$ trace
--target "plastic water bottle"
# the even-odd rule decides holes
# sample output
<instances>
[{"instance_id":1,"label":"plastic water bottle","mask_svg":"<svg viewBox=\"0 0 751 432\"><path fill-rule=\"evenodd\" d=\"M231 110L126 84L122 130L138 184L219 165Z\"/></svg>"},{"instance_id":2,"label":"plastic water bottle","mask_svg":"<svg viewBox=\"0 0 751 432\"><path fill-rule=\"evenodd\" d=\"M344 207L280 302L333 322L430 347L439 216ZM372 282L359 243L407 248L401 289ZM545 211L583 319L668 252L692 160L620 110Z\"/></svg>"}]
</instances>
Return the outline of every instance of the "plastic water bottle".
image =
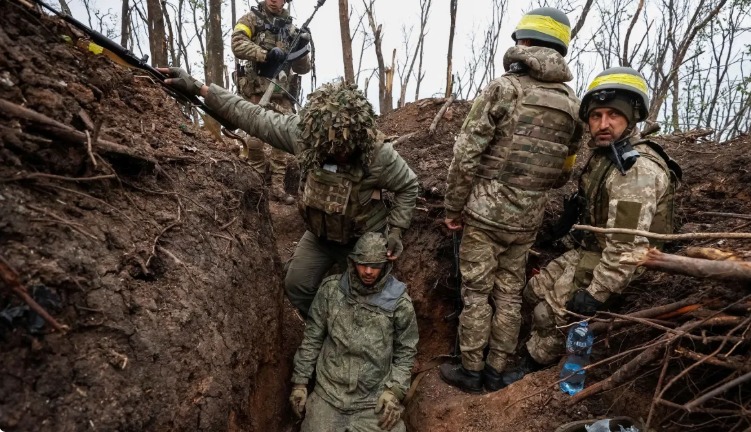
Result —
<instances>
[{"instance_id":1,"label":"plastic water bottle","mask_svg":"<svg viewBox=\"0 0 751 432\"><path fill-rule=\"evenodd\" d=\"M564 380L560 384L561 391L573 396L584 388L585 375L586 371L582 369L589 364L594 337L586 322L582 322L570 328L566 342L566 350L567 356L559 377Z\"/></svg>"}]
</instances>

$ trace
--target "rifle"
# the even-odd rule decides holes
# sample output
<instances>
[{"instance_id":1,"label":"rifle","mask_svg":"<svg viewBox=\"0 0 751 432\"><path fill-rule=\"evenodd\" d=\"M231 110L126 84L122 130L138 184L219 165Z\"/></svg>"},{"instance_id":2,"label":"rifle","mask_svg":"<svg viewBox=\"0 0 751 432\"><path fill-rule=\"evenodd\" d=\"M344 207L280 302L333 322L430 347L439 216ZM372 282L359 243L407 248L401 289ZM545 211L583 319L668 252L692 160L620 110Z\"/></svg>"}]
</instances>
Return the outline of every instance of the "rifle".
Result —
<instances>
[{"instance_id":1,"label":"rifle","mask_svg":"<svg viewBox=\"0 0 751 432\"><path fill-rule=\"evenodd\" d=\"M165 79L169 78L147 63L148 59L148 55L139 58L133 53L102 34L88 27L68 14L60 12L51 7L41 0L32 0L73 26L74 26L90 37L93 42L122 60L128 65L145 71L158 80L168 94L182 103L188 103L198 107L208 115L216 120L228 129L233 130L237 128L228 121L220 116L194 95L188 95L178 92L172 87L166 84Z\"/></svg>"},{"instance_id":2,"label":"rifle","mask_svg":"<svg viewBox=\"0 0 751 432\"><path fill-rule=\"evenodd\" d=\"M309 25L319 8L324 4L326 0L318 0L313 12L300 28L292 41L290 45L290 51L286 53L285 58L269 75L267 71L262 70L260 75L266 77L270 82L258 104L263 107L267 106L270 101L273 92L280 82L284 82L287 78L286 73L284 71L290 63L306 55L309 51L308 45L294 51L299 43L303 31L307 30ZM296 98L285 92L298 106L300 105Z\"/></svg>"}]
</instances>

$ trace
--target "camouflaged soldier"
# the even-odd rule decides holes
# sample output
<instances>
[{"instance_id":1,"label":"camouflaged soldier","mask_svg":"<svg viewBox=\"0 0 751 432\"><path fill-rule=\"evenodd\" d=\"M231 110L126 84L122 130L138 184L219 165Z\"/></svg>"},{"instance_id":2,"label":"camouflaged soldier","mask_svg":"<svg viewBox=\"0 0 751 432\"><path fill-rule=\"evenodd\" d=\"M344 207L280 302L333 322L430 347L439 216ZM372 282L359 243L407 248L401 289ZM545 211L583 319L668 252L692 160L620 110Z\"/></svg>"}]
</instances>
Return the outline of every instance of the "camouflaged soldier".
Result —
<instances>
[{"instance_id":1,"label":"camouflaged soldier","mask_svg":"<svg viewBox=\"0 0 751 432\"><path fill-rule=\"evenodd\" d=\"M343 83L325 84L308 96L309 101L299 115L284 115L264 109L216 85L206 86L179 68L159 68L172 78L164 81L185 93L203 96L207 106L229 122L275 147L297 156L301 166L300 201L299 205L307 230L299 242L288 265L284 288L292 304L306 316L320 282L335 263L346 266L347 258L358 238L366 232L387 233L389 260L396 260L403 251L401 234L409 227L419 188L416 176L382 133L375 128L375 114L364 94L353 85ZM393 194L388 208L381 197L384 190Z\"/></svg>"},{"instance_id":2,"label":"camouflaged soldier","mask_svg":"<svg viewBox=\"0 0 751 432\"><path fill-rule=\"evenodd\" d=\"M406 431L400 416L403 409L401 402L410 386L411 370L415 359L418 331L414 309L405 285L390 274L392 265L387 256L387 240L381 233L366 233L358 241L348 260L348 268L346 273L325 278L318 291L311 307L302 342L294 358L293 389L290 398L293 411L300 417L306 412L301 431L306 432L330 431L376 431L385 430ZM309 397L307 389L315 369L315 386Z\"/></svg>"},{"instance_id":3,"label":"camouflaged soldier","mask_svg":"<svg viewBox=\"0 0 751 432\"><path fill-rule=\"evenodd\" d=\"M231 40L232 53L243 62L237 76L238 92L253 103L258 103L270 82L271 75L285 59L288 53L296 58L284 72L289 78L276 87L271 99L270 107L284 114L293 112L294 108L292 98L285 91L296 97L299 90L300 75L310 71L311 67L308 52L309 33L304 33L296 47L291 47L290 44L299 30L292 23L292 19L284 8L285 0L264 0L239 19L234 28ZM270 155L271 187L271 197L287 204L294 204L294 198L286 193L284 183L287 155L279 149L271 148ZM255 137L246 136L241 154L241 158L248 158L251 166L263 175L266 169L266 157L264 151L264 142Z\"/></svg>"},{"instance_id":4,"label":"camouflaged soldier","mask_svg":"<svg viewBox=\"0 0 751 432\"><path fill-rule=\"evenodd\" d=\"M509 355L515 351L521 320L520 312L527 254L541 225L549 189L563 186L570 177L583 128L577 117L579 102L571 88L564 83L573 79L565 61L570 35L569 19L555 8L538 8L523 17L512 35L517 44L504 54L504 67L507 73L491 82L475 101L454 147L454 156L447 179L448 189L445 199L446 225L452 230L464 229L460 251L463 309L459 319L460 365L443 364L440 370L442 378L448 383L468 392L493 391L503 388L502 375ZM483 350L490 345L486 360Z\"/></svg>"},{"instance_id":5,"label":"camouflaged soldier","mask_svg":"<svg viewBox=\"0 0 751 432\"><path fill-rule=\"evenodd\" d=\"M647 118L649 104L647 83L635 69L624 67L606 69L594 79L583 98L579 115L588 124L592 138L588 146L595 148L579 181L580 221L585 224L606 228L626 228L662 233L673 233L674 192L681 175L680 168L657 143L639 138L635 124ZM564 334L555 327L567 324L565 308L580 315L593 315L611 295L621 293L638 272L635 265L622 263L621 258L642 249L661 246L660 242L651 241L645 237L622 234L602 234L586 233L579 248L568 252L553 261L529 282L524 291L525 300L534 306L532 335L526 346L530 357L522 360L523 368L515 377L556 360L564 352Z\"/></svg>"}]
</instances>

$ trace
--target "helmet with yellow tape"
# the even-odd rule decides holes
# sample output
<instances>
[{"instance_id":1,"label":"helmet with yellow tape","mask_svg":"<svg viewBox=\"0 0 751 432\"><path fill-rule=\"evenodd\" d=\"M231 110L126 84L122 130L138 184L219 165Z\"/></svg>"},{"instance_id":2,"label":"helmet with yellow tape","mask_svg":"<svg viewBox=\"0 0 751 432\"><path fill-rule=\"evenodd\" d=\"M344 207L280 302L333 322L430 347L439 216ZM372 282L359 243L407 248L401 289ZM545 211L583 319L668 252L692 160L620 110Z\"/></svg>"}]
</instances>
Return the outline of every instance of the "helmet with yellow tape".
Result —
<instances>
[{"instance_id":1,"label":"helmet with yellow tape","mask_svg":"<svg viewBox=\"0 0 751 432\"><path fill-rule=\"evenodd\" d=\"M532 40L554 49L564 56L567 54L569 44L571 36L571 31L570 22L567 16L561 11L555 8L547 7L541 7L533 10L525 14L522 18L511 36L514 41L526 39Z\"/></svg>"},{"instance_id":2,"label":"helmet with yellow tape","mask_svg":"<svg viewBox=\"0 0 751 432\"><path fill-rule=\"evenodd\" d=\"M614 108L626 115L632 123L644 121L649 116L649 104L648 87L645 79L638 71L629 67L614 67L605 70L596 76L590 84L586 93L582 98L579 112L579 116L582 121L586 122L591 111L597 108L604 107Z\"/></svg>"}]
</instances>

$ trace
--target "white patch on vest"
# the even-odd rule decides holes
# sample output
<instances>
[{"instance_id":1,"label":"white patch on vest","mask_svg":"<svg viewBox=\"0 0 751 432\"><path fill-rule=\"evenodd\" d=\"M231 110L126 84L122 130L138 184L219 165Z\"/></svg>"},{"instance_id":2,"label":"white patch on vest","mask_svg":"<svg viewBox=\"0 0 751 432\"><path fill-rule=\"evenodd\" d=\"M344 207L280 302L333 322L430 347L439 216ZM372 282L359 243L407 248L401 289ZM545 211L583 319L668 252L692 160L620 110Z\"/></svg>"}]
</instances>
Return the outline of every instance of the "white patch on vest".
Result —
<instances>
[{"instance_id":1,"label":"white patch on vest","mask_svg":"<svg viewBox=\"0 0 751 432\"><path fill-rule=\"evenodd\" d=\"M336 173L338 169L338 166L334 164L324 164L323 167L324 170L334 173Z\"/></svg>"}]
</instances>

